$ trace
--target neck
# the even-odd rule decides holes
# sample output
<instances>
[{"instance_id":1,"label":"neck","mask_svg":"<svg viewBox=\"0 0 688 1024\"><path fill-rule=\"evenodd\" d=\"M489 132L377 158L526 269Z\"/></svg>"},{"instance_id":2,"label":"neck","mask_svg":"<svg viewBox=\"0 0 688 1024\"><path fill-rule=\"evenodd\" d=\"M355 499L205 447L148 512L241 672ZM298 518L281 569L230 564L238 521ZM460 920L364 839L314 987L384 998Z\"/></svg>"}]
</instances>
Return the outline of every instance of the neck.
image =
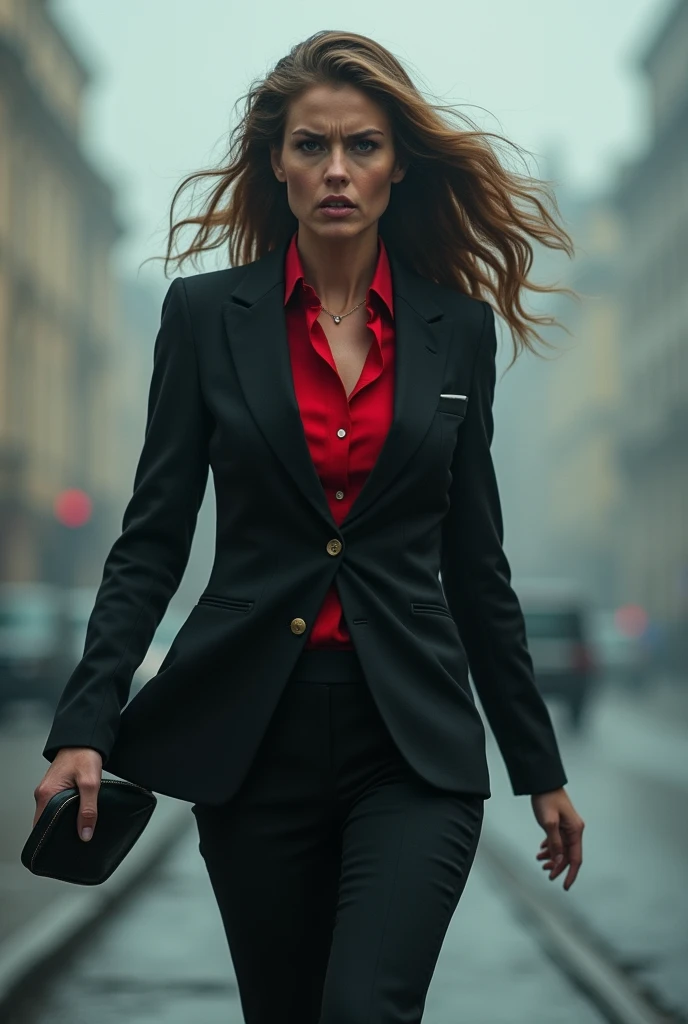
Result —
<instances>
[{"instance_id":1,"label":"neck","mask_svg":"<svg viewBox=\"0 0 688 1024\"><path fill-rule=\"evenodd\" d=\"M306 281L315 291L322 305L331 312L340 314L346 312L364 300L374 275L378 257L377 224L373 224L369 229L351 238L337 239L323 238L300 225L297 239L298 249Z\"/></svg>"}]
</instances>

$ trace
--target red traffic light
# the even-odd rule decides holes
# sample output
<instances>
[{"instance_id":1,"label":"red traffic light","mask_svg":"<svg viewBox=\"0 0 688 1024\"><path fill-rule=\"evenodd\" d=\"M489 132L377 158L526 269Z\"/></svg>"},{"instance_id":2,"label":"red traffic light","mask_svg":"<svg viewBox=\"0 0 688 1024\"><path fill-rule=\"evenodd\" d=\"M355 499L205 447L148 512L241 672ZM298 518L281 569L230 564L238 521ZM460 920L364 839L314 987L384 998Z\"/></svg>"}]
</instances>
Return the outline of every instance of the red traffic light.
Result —
<instances>
[{"instance_id":1,"label":"red traffic light","mask_svg":"<svg viewBox=\"0 0 688 1024\"><path fill-rule=\"evenodd\" d=\"M646 628L648 623L648 615L644 608L638 605L630 604L616 608L615 619L617 627L624 635L631 636L638 636L642 635Z\"/></svg>"},{"instance_id":2,"label":"red traffic light","mask_svg":"<svg viewBox=\"0 0 688 1024\"><path fill-rule=\"evenodd\" d=\"M69 528L77 528L82 526L91 519L92 507L92 501L86 492L78 489L69 489L59 493L55 499L53 506L55 516L60 523Z\"/></svg>"}]
</instances>

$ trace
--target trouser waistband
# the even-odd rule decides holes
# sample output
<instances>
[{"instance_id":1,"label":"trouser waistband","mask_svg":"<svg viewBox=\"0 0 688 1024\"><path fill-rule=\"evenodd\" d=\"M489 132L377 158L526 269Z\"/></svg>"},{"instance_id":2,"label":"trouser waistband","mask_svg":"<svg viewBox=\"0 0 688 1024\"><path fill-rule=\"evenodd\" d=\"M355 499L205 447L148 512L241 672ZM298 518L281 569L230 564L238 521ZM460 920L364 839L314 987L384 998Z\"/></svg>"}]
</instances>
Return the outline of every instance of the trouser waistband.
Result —
<instances>
[{"instance_id":1,"label":"trouser waistband","mask_svg":"<svg viewBox=\"0 0 688 1024\"><path fill-rule=\"evenodd\" d=\"M290 676L291 681L333 682L365 682L365 676L356 651L348 649L322 648L324 649L307 649L302 652Z\"/></svg>"}]
</instances>

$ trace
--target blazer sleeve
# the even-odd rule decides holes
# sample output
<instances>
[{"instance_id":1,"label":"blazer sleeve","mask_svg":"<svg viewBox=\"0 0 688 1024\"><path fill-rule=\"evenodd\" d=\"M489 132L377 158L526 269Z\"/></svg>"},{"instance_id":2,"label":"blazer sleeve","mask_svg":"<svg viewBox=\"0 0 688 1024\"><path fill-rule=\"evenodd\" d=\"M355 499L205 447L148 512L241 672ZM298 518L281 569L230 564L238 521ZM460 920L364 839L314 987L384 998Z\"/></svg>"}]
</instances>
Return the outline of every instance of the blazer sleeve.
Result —
<instances>
[{"instance_id":1,"label":"blazer sleeve","mask_svg":"<svg viewBox=\"0 0 688 1024\"><path fill-rule=\"evenodd\" d=\"M198 513L205 492L209 468L209 415L203 402L184 278L174 278L163 301L160 327L155 342L144 440L134 479L133 492L123 515L122 530L106 558L101 581L87 627L83 656L65 685L42 756L51 761L62 746L85 746L95 748L107 760L118 730L120 712L127 701L134 672L142 662L159 623L179 585L187 565Z\"/></svg>"},{"instance_id":2,"label":"blazer sleeve","mask_svg":"<svg viewBox=\"0 0 688 1024\"><path fill-rule=\"evenodd\" d=\"M496 375L496 350L495 315L490 303L483 302L484 314L465 419L460 428L451 466L450 507L442 523L441 579L448 606L458 626L475 686L506 766L514 795L533 794L557 789L567 782L548 710L534 680L533 664L527 645L525 623L520 603L511 585L511 569L503 548L503 527L501 505L491 451L494 426L492 409Z\"/></svg>"}]
</instances>

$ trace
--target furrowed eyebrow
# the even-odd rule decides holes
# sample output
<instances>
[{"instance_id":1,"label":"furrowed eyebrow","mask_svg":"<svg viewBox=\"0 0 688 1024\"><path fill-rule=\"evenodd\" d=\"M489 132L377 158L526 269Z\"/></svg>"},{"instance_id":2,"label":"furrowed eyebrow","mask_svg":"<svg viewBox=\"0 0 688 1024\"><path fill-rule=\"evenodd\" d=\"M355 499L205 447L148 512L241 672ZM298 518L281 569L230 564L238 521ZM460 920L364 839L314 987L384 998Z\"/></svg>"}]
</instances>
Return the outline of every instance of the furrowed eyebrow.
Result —
<instances>
[{"instance_id":1,"label":"furrowed eyebrow","mask_svg":"<svg viewBox=\"0 0 688 1024\"><path fill-rule=\"evenodd\" d=\"M344 138L351 139L360 138L372 134L385 135L380 129L369 128L361 131L349 134ZM323 139L327 137L323 134L314 132L304 128L299 128L290 133L293 135L302 134L315 139Z\"/></svg>"}]
</instances>

